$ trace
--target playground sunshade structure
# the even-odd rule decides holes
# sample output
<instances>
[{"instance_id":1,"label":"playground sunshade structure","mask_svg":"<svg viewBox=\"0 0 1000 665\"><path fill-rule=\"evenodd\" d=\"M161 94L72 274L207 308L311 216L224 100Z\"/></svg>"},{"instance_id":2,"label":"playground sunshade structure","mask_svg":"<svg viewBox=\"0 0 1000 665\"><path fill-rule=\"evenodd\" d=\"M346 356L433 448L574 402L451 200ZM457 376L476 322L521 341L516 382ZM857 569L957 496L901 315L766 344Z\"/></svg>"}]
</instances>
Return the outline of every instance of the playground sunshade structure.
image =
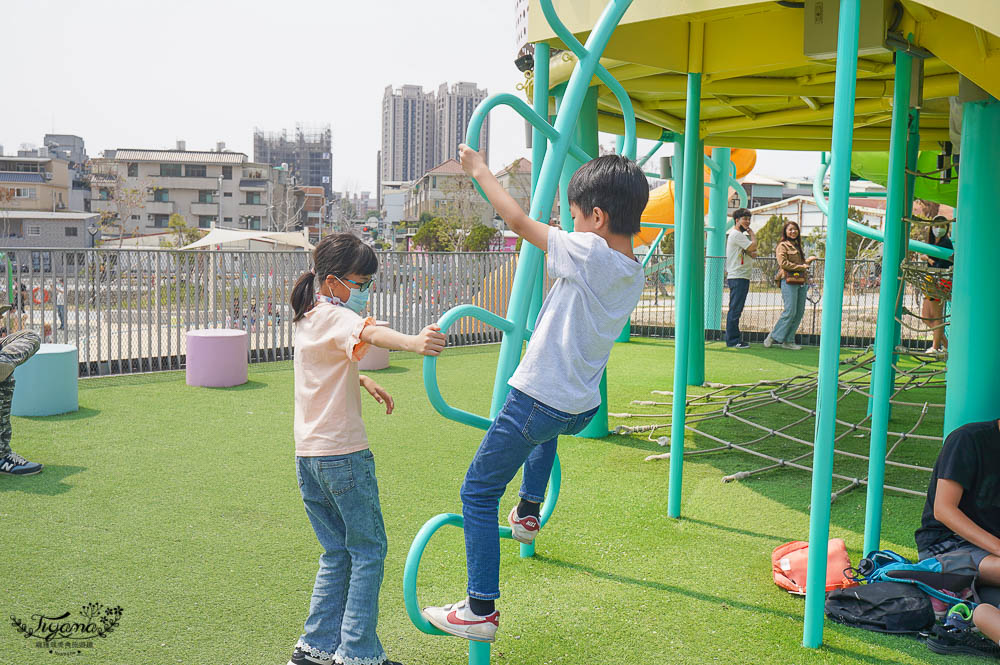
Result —
<instances>
[{"instance_id":1,"label":"playground sunshade structure","mask_svg":"<svg viewBox=\"0 0 1000 665\"><path fill-rule=\"evenodd\" d=\"M666 132L684 133L687 72L702 72L700 136L710 146L821 151L830 150L836 60L823 44L836 45L838 0L811 0L800 7L768 2L721 0L685 0L674 2L634 0L603 51L602 62L633 99L638 137L657 140ZM959 94L959 73L996 97L1000 94L1000 13L990 3L973 0L882 1L861 3L862 38L870 24L873 34L896 34L923 65L923 100L920 117L920 146L933 149L949 138L949 97ZM854 151L888 151L895 69L892 50L874 40L860 44L855 100ZM559 17L581 42L585 41L605 6L604 1L554 2ZM595 79L598 86L599 126L602 131L623 134L622 112L613 94ZM566 48L543 18L536 0L532 1L528 40L549 42L553 48ZM577 58L568 53L552 62L551 87L567 81ZM818 11L827 28L815 27Z\"/></svg>"}]
</instances>

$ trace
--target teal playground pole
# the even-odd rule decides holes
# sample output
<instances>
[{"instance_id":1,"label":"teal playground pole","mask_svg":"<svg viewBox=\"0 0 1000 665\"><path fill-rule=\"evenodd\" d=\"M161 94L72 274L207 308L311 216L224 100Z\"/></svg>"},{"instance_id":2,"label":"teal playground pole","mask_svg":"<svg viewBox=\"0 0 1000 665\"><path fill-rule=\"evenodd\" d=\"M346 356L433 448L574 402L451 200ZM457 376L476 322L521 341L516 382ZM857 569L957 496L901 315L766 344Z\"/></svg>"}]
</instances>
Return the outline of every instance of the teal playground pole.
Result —
<instances>
[{"instance_id":1,"label":"teal playground pole","mask_svg":"<svg viewBox=\"0 0 1000 665\"><path fill-rule=\"evenodd\" d=\"M905 175L908 111L912 62L912 55L897 50L888 175L888 196L884 228L885 240L882 249L882 267L875 346L875 362L871 380L873 397L864 543L863 555L879 549L881 531L887 437L890 414L890 400L893 390L892 370L896 330L896 302L903 252L903 210L905 205L906 185Z\"/></svg>"},{"instance_id":2,"label":"teal playground pole","mask_svg":"<svg viewBox=\"0 0 1000 665\"><path fill-rule=\"evenodd\" d=\"M591 87L588 91L581 109L575 132L575 141L588 154L597 155L599 151L597 115L597 87ZM605 368L600 384L601 405L590 422L577 436L587 438L601 438L609 434L608 423L607 392L607 369Z\"/></svg>"},{"instance_id":3,"label":"teal playground pole","mask_svg":"<svg viewBox=\"0 0 1000 665\"><path fill-rule=\"evenodd\" d=\"M856 83L860 0L840 0L832 144L831 194L825 268L817 401L816 434L813 461L806 599L803 640L804 647L817 648L822 643L833 465L836 410L838 394L838 378L846 246L847 221Z\"/></svg>"},{"instance_id":4,"label":"teal playground pole","mask_svg":"<svg viewBox=\"0 0 1000 665\"><path fill-rule=\"evenodd\" d=\"M549 82L550 46L546 43L537 43L534 49L533 108L538 115L549 121L548 103L549 97ZM542 164L545 157L547 146L547 139L537 127L532 127L532 136L531 196L534 197ZM533 290L532 299L529 309L528 320L529 327L533 329L542 304L544 291L544 261L541 261Z\"/></svg>"},{"instance_id":5,"label":"teal playground pole","mask_svg":"<svg viewBox=\"0 0 1000 665\"><path fill-rule=\"evenodd\" d=\"M697 144L696 164L695 210L689 244L684 246L684 251L691 251L690 309L690 329L688 345L689 358L687 372L687 384L693 386L702 386L705 381L705 295L704 287L705 273L705 233L704 184L704 142L698 139Z\"/></svg>"},{"instance_id":6,"label":"teal playground pole","mask_svg":"<svg viewBox=\"0 0 1000 665\"><path fill-rule=\"evenodd\" d=\"M712 181L709 196L709 208L706 247L707 251L704 288L705 298L705 309L704 328L714 330L722 329L721 319L724 272L724 260L725 250L729 183L730 183L731 148L713 148L712 157L718 168L711 173Z\"/></svg>"},{"instance_id":7,"label":"teal playground pole","mask_svg":"<svg viewBox=\"0 0 1000 665\"><path fill-rule=\"evenodd\" d=\"M997 418L1000 389L1000 345L996 341L1000 329L1000 309L997 305L996 287L1000 280L1000 262L997 258L996 244L990 241L996 221L996 192L1000 187L1000 175L995 162L1000 146L1000 101L991 97L984 101L965 102L963 113L961 164L958 197L958 209L954 240L955 249L949 351L946 379L945 435L964 424Z\"/></svg>"},{"instance_id":8,"label":"teal playground pole","mask_svg":"<svg viewBox=\"0 0 1000 665\"><path fill-rule=\"evenodd\" d=\"M695 197L704 194L696 191L699 180L697 170L702 161L696 157L700 146L699 133L700 99L701 95L701 73L688 73L686 123L684 137L684 164L681 219L675 225L675 362L673 387L668 509L668 516L674 518L680 517L682 490L685 414L687 390L692 301L690 293L693 275L693 262L696 258L691 250L695 225L694 220L697 208Z\"/></svg>"}]
</instances>

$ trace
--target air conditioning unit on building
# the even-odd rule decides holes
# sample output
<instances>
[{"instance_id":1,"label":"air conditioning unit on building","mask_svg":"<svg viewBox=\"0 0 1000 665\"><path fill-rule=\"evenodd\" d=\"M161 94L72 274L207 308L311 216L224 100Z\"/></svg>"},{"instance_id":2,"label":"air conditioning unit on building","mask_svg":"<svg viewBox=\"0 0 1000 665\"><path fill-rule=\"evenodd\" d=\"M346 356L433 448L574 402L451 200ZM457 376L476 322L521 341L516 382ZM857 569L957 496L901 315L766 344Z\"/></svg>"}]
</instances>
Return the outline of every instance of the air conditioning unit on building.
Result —
<instances>
[{"instance_id":1,"label":"air conditioning unit on building","mask_svg":"<svg viewBox=\"0 0 1000 665\"><path fill-rule=\"evenodd\" d=\"M45 180L49 181L52 180L53 176L54 175L50 172L46 172L45 175Z\"/></svg>"}]
</instances>

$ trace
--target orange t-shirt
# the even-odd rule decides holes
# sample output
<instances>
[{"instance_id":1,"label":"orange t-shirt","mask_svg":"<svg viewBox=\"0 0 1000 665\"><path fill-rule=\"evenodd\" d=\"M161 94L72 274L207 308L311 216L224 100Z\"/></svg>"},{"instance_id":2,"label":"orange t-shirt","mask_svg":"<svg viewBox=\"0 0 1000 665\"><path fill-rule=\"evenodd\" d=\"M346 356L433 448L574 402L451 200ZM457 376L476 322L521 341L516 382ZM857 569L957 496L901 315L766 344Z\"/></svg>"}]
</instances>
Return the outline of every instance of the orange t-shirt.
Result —
<instances>
[{"instance_id":1,"label":"orange t-shirt","mask_svg":"<svg viewBox=\"0 0 1000 665\"><path fill-rule=\"evenodd\" d=\"M358 362L368 350L369 344L362 342L360 336L365 326L376 322L372 317L364 318L342 306L319 301L295 326L294 351L294 389L295 395L294 424L295 456L310 457L348 454L369 447L362 417Z\"/></svg>"}]
</instances>

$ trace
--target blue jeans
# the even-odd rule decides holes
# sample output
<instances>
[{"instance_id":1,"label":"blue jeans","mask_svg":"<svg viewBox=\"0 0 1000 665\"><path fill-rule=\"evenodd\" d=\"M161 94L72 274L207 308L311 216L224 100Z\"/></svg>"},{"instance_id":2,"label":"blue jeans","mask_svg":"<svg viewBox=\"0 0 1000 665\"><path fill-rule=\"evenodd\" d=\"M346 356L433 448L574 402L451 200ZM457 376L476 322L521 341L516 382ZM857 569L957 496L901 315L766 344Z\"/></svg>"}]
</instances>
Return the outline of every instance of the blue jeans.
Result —
<instances>
[{"instance_id":1,"label":"blue jeans","mask_svg":"<svg viewBox=\"0 0 1000 665\"><path fill-rule=\"evenodd\" d=\"M576 434L583 430L597 411L597 407L582 414L571 414L554 409L511 387L505 404L484 437L470 466L461 489L468 574L468 596L486 600L499 598L499 569L500 551L498 525L499 502L518 469L524 467L520 496L529 501L542 503L555 456L558 436L562 434Z\"/></svg>"},{"instance_id":2,"label":"blue jeans","mask_svg":"<svg viewBox=\"0 0 1000 665\"><path fill-rule=\"evenodd\" d=\"M378 494L373 454L366 449L345 455L296 458L297 478L308 517L323 548L304 631L297 646L317 657L338 659L349 665L380 663L386 656L376 632L379 592L383 577L387 543Z\"/></svg>"},{"instance_id":3,"label":"blue jeans","mask_svg":"<svg viewBox=\"0 0 1000 665\"><path fill-rule=\"evenodd\" d=\"M726 324L726 346L734 346L742 342L739 327L739 323L749 290L750 280L745 278L727 279L730 295Z\"/></svg>"},{"instance_id":4,"label":"blue jeans","mask_svg":"<svg viewBox=\"0 0 1000 665\"><path fill-rule=\"evenodd\" d=\"M772 339L779 343L794 342L796 332L804 315L806 298L808 288L808 284L794 285L782 280L780 286L783 300L784 308L771 333Z\"/></svg>"}]
</instances>

